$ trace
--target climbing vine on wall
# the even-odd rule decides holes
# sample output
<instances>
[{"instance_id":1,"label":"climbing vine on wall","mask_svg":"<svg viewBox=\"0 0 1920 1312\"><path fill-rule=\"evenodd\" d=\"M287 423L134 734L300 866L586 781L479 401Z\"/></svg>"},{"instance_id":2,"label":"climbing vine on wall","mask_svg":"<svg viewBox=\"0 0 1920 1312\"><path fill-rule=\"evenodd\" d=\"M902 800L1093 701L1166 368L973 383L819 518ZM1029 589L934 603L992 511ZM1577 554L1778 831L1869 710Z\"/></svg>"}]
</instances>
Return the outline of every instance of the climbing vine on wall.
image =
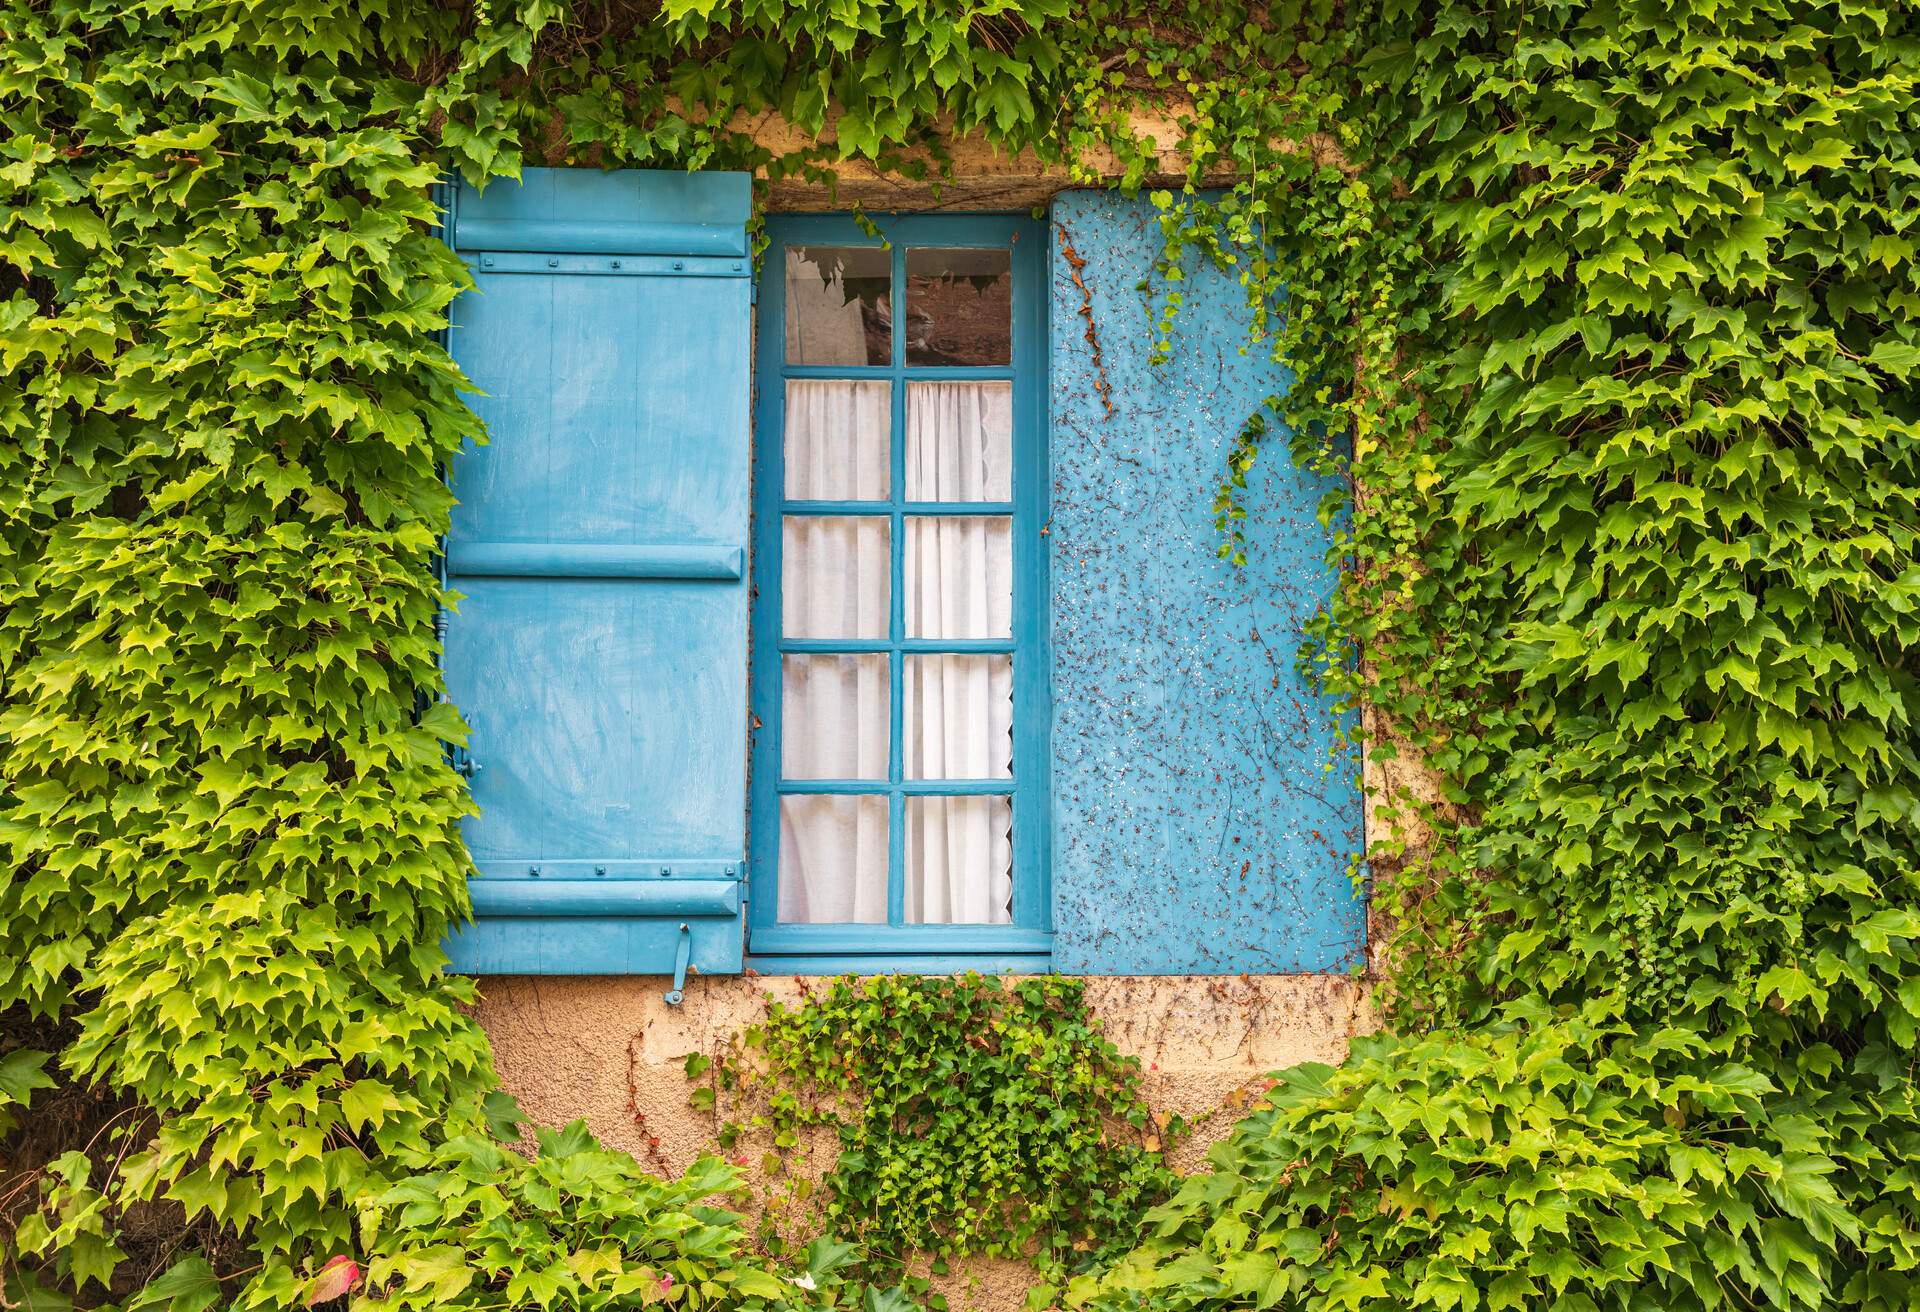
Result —
<instances>
[{"instance_id":1,"label":"climbing vine on wall","mask_svg":"<svg viewBox=\"0 0 1920 1312\"><path fill-rule=\"evenodd\" d=\"M832 981L798 1007L771 1001L765 1020L748 1028L716 1061L702 1053L687 1058L695 1104L723 1117L716 1137L746 1165L748 1147L762 1146L761 1166L775 1180L777 1208L856 1246L863 1265L891 1281L910 1257L974 1254L1033 1259L1042 1272L1057 1276L1130 1248L1141 1212L1168 1196L1177 1182L1163 1156L1185 1126L1142 1100L1139 1062L1117 1051L1086 1008L1081 980L1045 976L1003 982L967 974L959 977L882 976ZM830 1136L833 1159L816 1188L802 1153L814 1135ZM775 1237L780 1219L770 1208L768 1234Z\"/></svg>"},{"instance_id":2,"label":"climbing vine on wall","mask_svg":"<svg viewBox=\"0 0 1920 1312\"><path fill-rule=\"evenodd\" d=\"M1898 0L1091 5L1050 1L616 4L11 0L0 14L0 810L0 1116L12 1127L0 1201L8 1297L166 1308L282 1307L351 1290L411 1306L749 1306L863 1299L831 1244L773 1264L708 1196L733 1182L719 1163L666 1186L572 1130L513 1155L484 1040L432 946L465 907L461 790L439 749L462 730L437 698L430 554L448 510L436 469L476 427L436 333L465 273L433 236L429 184L451 166L478 180L538 162L755 169L817 179L848 158L937 176L951 129L1163 190L1168 259L1147 295L1176 314L1182 260L1213 258L1243 274L1269 349L1305 379L1243 430L1217 506L1229 556L1247 467L1277 446L1353 480L1349 581L1306 657L1433 769L1440 799L1401 798L1405 827L1375 847L1373 895L1397 920L1385 999L1399 1035L1365 1043L1341 1072L1296 1071L1149 1223L1139 1249L1070 1291L1084 1305L1905 1309L1920 1299L1920 1125L1913 1071L1920 993L1914 650L1920 589L1915 184L1920 31ZM1136 107L1178 117L1186 177L1149 179L1157 154L1126 125ZM746 129L774 112L801 144L776 151Z\"/></svg>"},{"instance_id":3,"label":"climbing vine on wall","mask_svg":"<svg viewBox=\"0 0 1920 1312\"><path fill-rule=\"evenodd\" d=\"M1285 199L1269 225L1300 320L1278 329L1283 350L1332 339L1352 365L1314 388L1277 403L1301 458L1344 464L1319 432L1351 435L1356 566L1323 629L1320 668L1426 759L1440 795L1401 799L1405 827L1376 851L1376 901L1398 919L1384 1001L1401 1035L1362 1042L1342 1070L1299 1069L1148 1225L1140 1250L1071 1293L1075 1306L1341 1308L1907 1308L1920 1296L1916 1033L1920 1026L1920 826L1915 725L1920 435L1915 133L1920 132L1920 37L1910 5L1546 4L1354 6L1337 59L1318 65L1360 147L1349 180ZM1310 258L1315 238L1368 253L1359 265ZM1234 221L1223 204L1169 215L1204 228Z\"/></svg>"},{"instance_id":4,"label":"climbing vine on wall","mask_svg":"<svg viewBox=\"0 0 1920 1312\"><path fill-rule=\"evenodd\" d=\"M430 185L452 167L477 181L517 169L520 160L676 167L740 166L813 176L845 155L935 172L951 126L1064 159L1104 141L1139 176L1148 152L1116 126L1122 108L1175 76L1106 61L1152 27L1046 0L905 10L889 5L434 5L14 0L0 18L0 365L0 679L0 833L9 872L0 887L0 1108L12 1126L2 1203L7 1298L166 1307L281 1307L347 1293L424 1306L790 1304L840 1299L843 1252L808 1250L804 1285L776 1278L736 1223L701 1200L732 1180L724 1167L662 1190L573 1131L547 1137L530 1161L488 1146L509 1131L467 983L440 975L437 942L466 907L461 787L441 759L460 722L438 699L431 555L448 513L438 468L477 427L436 335L466 273L434 236ZM743 130L744 115L784 114L806 143L776 156Z\"/></svg>"}]
</instances>

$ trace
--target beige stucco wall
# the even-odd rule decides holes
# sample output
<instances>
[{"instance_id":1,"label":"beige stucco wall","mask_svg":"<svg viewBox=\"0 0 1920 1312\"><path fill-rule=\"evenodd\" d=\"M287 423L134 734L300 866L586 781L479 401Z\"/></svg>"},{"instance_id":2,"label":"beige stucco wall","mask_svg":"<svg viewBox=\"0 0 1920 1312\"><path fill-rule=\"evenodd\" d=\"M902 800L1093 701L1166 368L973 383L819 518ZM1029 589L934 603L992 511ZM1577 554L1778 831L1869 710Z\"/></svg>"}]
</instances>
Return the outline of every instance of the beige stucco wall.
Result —
<instances>
[{"instance_id":1,"label":"beige stucco wall","mask_svg":"<svg viewBox=\"0 0 1920 1312\"><path fill-rule=\"evenodd\" d=\"M1093 147L1074 170L1064 163L1042 160L1032 149L1009 153L974 134L947 139L947 175L930 179L907 178L854 158L832 166L838 178L832 187L797 176L773 181L768 189L768 206L775 211L843 210L858 206L872 213L938 210L1017 210L1044 204L1059 191L1123 175L1124 163L1102 147ZM1189 102L1169 100L1153 110L1136 105L1127 110L1127 128L1151 156L1142 182L1150 186L1181 185L1186 179L1187 159L1177 148L1183 134L1179 123L1194 112ZM810 138L772 110L755 115L740 114L731 125L777 156L807 147ZM1309 153L1317 162L1348 166L1338 144L1332 136L1318 132L1299 141L1275 140L1276 149ZM1200 181L1207 186L1224 185L1234 177L1230 171L1209 171ZM933 166L931 151L905 151L905 157ZM821 136L832 141L837 114L831 114Z\"/></svg>"},{"instance_id":2,"label":"beige stucco wall","mask_svg":"<svg viewBox=\"0 0 1920 1312\"><path fill-rule=\"evenodd\" d=\"M791 976L693 978L679 1007L663 1001L671 981L655 977L591 978L487 978L478 1017L492 1038L503 1083L537 1124L553 1126L584 1118L602 1142L627 1150L652 1169L678 1174L701 1152L716 1152L717 1114L692 1110L684 1063L690 1052L717 1053L731 1037L763 1015L767 998L798 1003L807 980ZM1350 1037L1371 1027L1364 982L1347 976L1144 977L1095 978L1086 984L1090 1008L1117 1047L1141 1060L1145 1096L1154 1108L1193 1121L1195 1130L1170 1155L1175 1168L1190 1172L1202 1163L1206 1146L1223 1136L1271 1071L1304 1061L1339 1062ZM975 1262L940 1282L958 1305L993 1312L1017 1310L1033 1280L1031 1270L1012 1262ZM751 1164L745 1173L756 1200L767 1195Z\"/></svg>"},{"instance_id":3,"label":"beige stucco wall","mask_svg":"<svg viewBox=\"0 0 1920 1312\"><path fill-rule=\"evenodd\" d=\"M1010 154L974 135L948 140L950 175L935 181L906 178L854 159L836 165L837 183L831 188L798 177L775 181L769 189L769 208L780 211L842 210L858 206L872 212L930 210L1016 210L1044 203L1062 189L1105 175L1120 176L1122 165L1104 152L1085 161L1078 180L1065 164L1043 161L1029 149ZM1170 148L1181 138L1174 110L1162 114L1132 113L1128 125L1138 138L1155 146L1149 181L1158 183L1180 179L1186 162ZM805 147L807 138L773 111L739 119L734 126L777 155ZM923 162L932 163L930 152L913 152Z\"/></svg>"},{"instance_id":4,"label":"beige stucco wall","mask_svg":"<svg viewBox=\"0 0 1920 1312\"><path fill-rule=\"evenodd\" d=\"M553 1126L584 1117L602 1140L669 1171L683 1170L701 1151L714 1151L715 1116L690 1110L683 1061L692 1052L712 1053L764 1014L766 998L797 1004L807 980L796 976L721 976L690 979L680 1006L663 1001L671 981L661 977L491 977L483 980L479 1018L491 1037L502 1080L536 1122ZM1197 1134L1175 1160L1189 1169L1232 1117L1214 1117L1236 1090L1264 1088L1265 1073L1303 1061L1339 1062L1352 1035L1371 1027L1363 982L1344 976L1094 977L1086 983L1089 1006L1117 1047L1141 1060L1147 1097L1154 1107L1201 1122Z\"/></svg>"}]
</instances>

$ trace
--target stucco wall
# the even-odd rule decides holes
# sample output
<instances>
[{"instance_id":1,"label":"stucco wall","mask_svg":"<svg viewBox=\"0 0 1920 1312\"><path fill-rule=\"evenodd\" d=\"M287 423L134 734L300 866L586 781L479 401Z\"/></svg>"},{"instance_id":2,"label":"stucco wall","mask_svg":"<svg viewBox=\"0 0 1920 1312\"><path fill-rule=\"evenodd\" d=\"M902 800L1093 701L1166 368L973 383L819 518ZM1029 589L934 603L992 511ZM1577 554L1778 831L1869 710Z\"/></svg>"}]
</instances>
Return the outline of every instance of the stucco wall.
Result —
<instances>
[{"instance_id":1,"label":"stucco wall","mask_svg":"<svg viewBox=\"0 0 1920 1312\"><path fill-rule=\"evenodd\" d=\"M763 1013L768 997L795 1003L810 984L798 976L690 979L683 1005L671 1008L663 1000L670 981L657 978L487 978L478 1017L491 1036L502 1081L536 1123L553 1126L584 1118L605 1144L625 1149L657 1171L680 1173L701 1151L715 1151L716 1114L692 1110L683 1060L692 1052L712 1053ZM1088 1004L1118 1048L1141 1059L1146 1098L1156 1108L1194 1121L1194 1132L1171 1154L1173 1166L1187 1172L1202 1164L1206 1147L1226 1133L1251 1094L1265 1088L1265 1073L1303 1061L1340 1062L1350 1037L1371 1027L1364 982L1350 976L1111 977L1087 981ZM1015 1262L965 1264L943 1282L958 1304L990 1312L1020 1308L1033 1273ZM756 1196L764 1196L751 1164L746 1173Z\"/></svg>"}]
</instances>

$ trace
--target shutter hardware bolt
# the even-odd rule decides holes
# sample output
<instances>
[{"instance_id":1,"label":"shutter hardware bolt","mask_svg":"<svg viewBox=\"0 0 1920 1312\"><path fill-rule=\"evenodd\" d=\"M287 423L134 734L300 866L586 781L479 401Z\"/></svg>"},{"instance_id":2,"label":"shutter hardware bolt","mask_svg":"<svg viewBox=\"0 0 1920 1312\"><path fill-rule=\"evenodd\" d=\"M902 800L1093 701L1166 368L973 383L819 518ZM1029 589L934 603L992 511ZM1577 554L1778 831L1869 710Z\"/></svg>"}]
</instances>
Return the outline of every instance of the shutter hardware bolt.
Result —
<instances>
[{"instance_id":1,"label":"shutter hardware bolt","mask_svg":"<svg viewBox=\"0 0 1920 1312\"><path fill-rule=\"evenodd\" d=\"M536 865L530 865L528 868L528 875L535 878L540 877L541 873L540 867Z\"/></svg>"}]
</instances>

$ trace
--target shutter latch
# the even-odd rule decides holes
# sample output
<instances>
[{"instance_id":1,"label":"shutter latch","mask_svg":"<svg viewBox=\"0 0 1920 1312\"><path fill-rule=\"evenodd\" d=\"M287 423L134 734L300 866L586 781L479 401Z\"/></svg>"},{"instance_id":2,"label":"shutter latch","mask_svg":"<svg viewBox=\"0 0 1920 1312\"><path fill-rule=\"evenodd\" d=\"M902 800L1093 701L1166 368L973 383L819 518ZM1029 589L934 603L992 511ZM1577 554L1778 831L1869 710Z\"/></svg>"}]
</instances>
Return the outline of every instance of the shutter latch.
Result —
<instances>
[{"instance_id":1,"label":"shutter latch","mask_svg":"<svg viewBox=\"0 0 1920 1312\"><path fill-rule=\"evenodd\" d=\"M450 763L454 772L470 780L483 768L473 760L467 748L456 745L450 749Z\"/></svg>"},{"instance_id":2,"label":"shutter latch","mask_svg":"<svg viewBox=\"0 0 1920 1312\"><path fill-rule=\"evenodd\" d=\"M685 982L691 956L691 937L689 924L683 922L678 925L678 937L672 989L665 994L665 1001L670 1005L680 1005L683 1000Z\"/></svg>"}]
</instances>

